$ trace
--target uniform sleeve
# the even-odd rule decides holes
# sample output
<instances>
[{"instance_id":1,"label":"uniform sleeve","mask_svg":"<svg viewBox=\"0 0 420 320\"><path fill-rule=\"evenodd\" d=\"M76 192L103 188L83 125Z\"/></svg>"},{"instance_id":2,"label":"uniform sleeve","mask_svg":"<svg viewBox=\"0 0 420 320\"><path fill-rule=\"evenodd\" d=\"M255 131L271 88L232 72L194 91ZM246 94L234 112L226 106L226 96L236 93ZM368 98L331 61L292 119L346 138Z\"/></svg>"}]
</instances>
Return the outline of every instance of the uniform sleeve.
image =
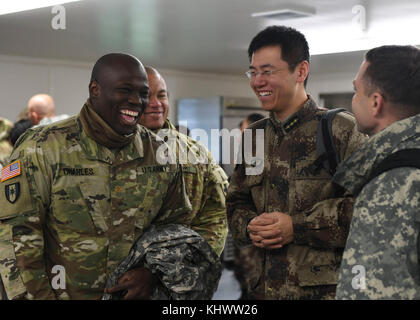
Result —
<instances>
[{"instance_id":1,"label":"uniform sleeve","mask_svg":"<svg viewBox=\"0 0 420 320\"><path fill-rule=\"evenodd\" d=\"M250 245L251 241L248 236L247 227L250 220L258 215L257 210L253 202L250 189L245 182L245 165L240 164L236 166L231 178L226 199L227 216L229 228L230 231L237 247L242 247Z\"/></svg>"},{"instance_id":2,"label":"uniform sleeve","mask_svg":"<svg viewBox=\"0 0 420 320\"><path fill-rule=\"evenodd\" d=\"M208 168L208 176L205 180L205 185L203 189L203 195L201 203L201 208L192 222L191 226L193 230L200 234L210 245L219 256L223 250L227 234L227 224L225 199L228 185L228 179L222 168L218 165L212 162L210 157Z\"/></svg>"},{"instance_id":3,"label":"uniform sleeve","mask_svg":"<svg viewBox=\"0 0 420 320\"><path fill-rule=\"evenodd\" d=\"M192 207L191 203L187 194L181 166L179 164L175 165L176 167L176 171L172 180L167 190L166 196L163 202L163 204L156 219L152 223L159 224L163 224L172 223L186 225L190 225L191 221L191 215Z\"/></svg>"},{"instance_id":4,"label":"uniform sleeve","mask_svg":"<svg viewBox=\"0 0 420 320\"><path fill-rule=\"evenodd\" d=\"M294 241L298 244L304 244L320 248L340 248L344 247L347 237L353 211L354 199L351 194L347 193L338 186L332 183L328 183L323 190L320 190L320 195L330 195L327 200L321 201L316 204L310 209L306 211L292 214L294 230ZM340 155L340 159L344 160L362 144L367 140L367 136L358 131L354 121L350 122L346 119L338 118L333 121L334 142Z\"/></svg>"},{"instance_id":5,"label":"uniform sleeve","mask_svg":"<svg viewBox=\"0 0 420 320\"><path fill-rule=\"evenodd\" d=\"M420 170L399 168L384 173L367 184L360 193L355 204L354 215L340 270L337 292L337 299L420 299L420 286L418 281L420 273L418 254L420 253L419 246L420 216L419 212L420 192Z\"/></svg>"},{"instance_id":6,"label":"uniform sleeve","mask_svg":"<svg viewBox=\"0 0 420 320\"><path fill-rule=\"evenodd\" d=\"M49 282L44 257L44 236L43 232L45 216L49 199L49 179L51 175L45 164L41 159L42 150L30 139L28 139L14 150L10 158L10 164L19 160L20 174L1 182L0 203L2 210L0 217L1 251L0 270L5 290L9 299L19 298L40 299L56 299Z\"/></svg>"}]
</instances>

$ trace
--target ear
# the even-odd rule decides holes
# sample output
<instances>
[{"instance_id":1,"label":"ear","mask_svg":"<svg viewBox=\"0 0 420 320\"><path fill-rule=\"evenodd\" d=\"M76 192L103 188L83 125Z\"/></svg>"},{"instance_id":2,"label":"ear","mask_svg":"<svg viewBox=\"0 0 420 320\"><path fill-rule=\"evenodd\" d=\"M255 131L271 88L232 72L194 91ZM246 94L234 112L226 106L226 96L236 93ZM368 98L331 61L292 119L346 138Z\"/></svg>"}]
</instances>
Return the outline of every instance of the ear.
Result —
<instances>
[{"instance_id":1,"label":"ear","mask_svg":"<svg viewBox=\"0 0 420 320\"><path fill-rule=\"evenodd\" d=\"M99 84L95 81L94 80L90 82L89 87L89 93L91 98L97 98L100 94L100 88Z\"/></svg>"},{"instance_id":2,"label":"ear","mask_svg":"<svg viewBox=\"0 0 420 320\"><path fill-rule=\"evenodd\" d=\"M33 111L30 111L28 114L28 116L32 124L33 125L37 125L40 121L39 117L37 113Z\"/></svg>"},{"instance_id":3,"label":"ear","mask_svg":"<svg viewBox=\"0 0 420 320\"><path fill-rule=\"evenodd\" d=\"M382 117L385 110L384 106L386 101L382 94L379 92L375 92L371 94L372 104L372 109L371 107L372 115L373 117L378 118Z\"/></svg>"},{"instance_id":4,"label":"ear","mask_svg":"<svg viewBox=\"0 0 420 320\"><path fill-rule=\"evenodd\" d=\"M304 82L307 77L309 73L309 65L308 61L304 60L296 66L296 68L295 72L297 72L297 82L301 83L305 83Z\"/></svg>"}]
</instances>

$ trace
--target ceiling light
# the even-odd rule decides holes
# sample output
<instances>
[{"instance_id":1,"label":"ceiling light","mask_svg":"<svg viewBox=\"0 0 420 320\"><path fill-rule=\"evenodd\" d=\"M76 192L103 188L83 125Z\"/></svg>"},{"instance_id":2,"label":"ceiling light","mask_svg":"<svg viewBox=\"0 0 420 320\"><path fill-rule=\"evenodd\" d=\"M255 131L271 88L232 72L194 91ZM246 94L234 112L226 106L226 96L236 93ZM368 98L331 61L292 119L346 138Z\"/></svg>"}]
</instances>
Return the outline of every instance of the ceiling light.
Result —
<instances>
[{"instance_id":1,"label":"ceiling light","mask_svg":"<svg viewBox=\"0 0 420 320\"><path fill-rule=\"evenodd\" d=\"M395 18L391 21L380 21L372 22L370 29L366 32L361 33L354 30L354 26L349 25L343 26L316 28L314 27L310 29L302 30L308 41L310 48L311 55L315 55L366 50L379 46L386 45L420 45L420 35L414 32L408 32L415 29L418 23L418 17L410 17L406 16L402 18Z\"/></svg>"},{"instance_id":2,"label":"ceiling light","mask_svg":"<svg viewBox=\"0 0 420 320\"><path fill-rule=\"evenodd\" d=\"M286 20L313 16L315 13L315 9L307 7L292 5L288 5L288 7L283 9L271 11L252 13L251 16L255 18L266 18L280 20Z\"/></svg>"},{"instance_id":3,"label":"ceiling light","mask_svg":"<svg viewBox=\"0 0 420 320\"><path fill-rule=\"evenodd\" d=\"M81 0L60 1L54 0L16 0L8 1L4 0L6 1L1 1L0 6L0 15L8 14L18 12L30 10L47 7L57 5L61 5L67 3L81 1Z\"/></svg>"}]
</instances>

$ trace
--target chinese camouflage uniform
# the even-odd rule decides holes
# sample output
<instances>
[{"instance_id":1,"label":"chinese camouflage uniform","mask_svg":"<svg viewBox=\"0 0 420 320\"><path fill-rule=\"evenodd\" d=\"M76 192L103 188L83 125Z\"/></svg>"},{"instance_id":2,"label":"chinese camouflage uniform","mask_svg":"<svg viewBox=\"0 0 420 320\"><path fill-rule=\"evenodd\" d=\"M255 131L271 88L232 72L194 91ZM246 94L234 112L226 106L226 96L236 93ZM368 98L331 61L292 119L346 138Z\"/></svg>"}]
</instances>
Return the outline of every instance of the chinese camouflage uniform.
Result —
<instances>
[{"instance_id":1,"label":"chinese camouflage uniform","mask_svg":"<svg viewBox=\"0 0 420 320\"><path fill-rule=\"evenodd\" d=\"M189 226L194 218L185 190L179 165L173 164L161 165L156 160L158 147L162 144L153 133L140 126L132 142L116 153L90 139L82 128L78 115L61 122L29 130L19 139L10 159L11 164L19 158L21 174L1 183L0 202L2 209L0 213L0 272L9 299L26 297L31 299L100 299L104 290L106 278L127 255L132 245L151 224L168 223L177 223ZM65 290L52 288L51 279L55 276L50 272L55 265L65 266Z\"/></svg>"},{"instance_id":2,"label":"chinese camouflage uniform","mask_svg":"<svg viewBox=\"0 0 420 320\"><path fill-rule=\"evenodd\" d=\"M252 245L247 233L247 226L250 220L260 214L278 211L291 215L293 222L294 241L279 249L268 250L252 247L252 273L246 275L250 294L258 298L271 299L332 299L335 295L338 271L352 213L353 199L339 194L332 184L330 174L323 168L314 171L313 165L317 157L316 144L316 135L319 118L324 111L318 108L310 97L301 109L282 123L276 119L273 113L266 119L261 120L249 126L255 134L255 129L264 129L264 143L263 173L256 175L247 175L246 170L256 165L243 161L235 169L230 184L226 203L229 225L237 245L243 247ZM333 138L341 159L346 157L365 141L365 136L358 132L353 117L346 113L340 113L334 119L332 124ZM257 146L253 138L253 150Z\"/></svg>"},{"instance_id":3,"label":"chinese camouflage uniform","mask_svg":"<svg viewBox=\"0 0 420 320\"><path fill-rule=\"evenodd\" d=\"M362 147L338 167L334 181L355 194L359 193L355 202L353 216L340 270L339 281L337 288L337 299L420 299L420 241L419 237L420 227L420 170L413 167L401 167L384 172L369 182L368 178L374 167L388 156L400 150L415 149L420 149L420 114L394 123L375 135ZM365 282L359 278L364 275ZM352 269L356 266L363 269Z\"/></svg>"},{"instance_id":4,"label":"chinese camouflage uniform","mask_svg":"<svg viewBox=\"0 0 420 320\"><path fill-rule=\"evenodd\" d=\"M206 240L219 256L223 250L227 233L227 223L225 202L225 198L228 185L228 178L224 171L213 159L210 152L206 149L204 145L182 133L178 132L169 120L166 120L164 127L158 133L168 137L167 144L171 147L182 167L186 187L186 191L191 202L193 214L195 217L191 223L191 227Z\"/></svg>"},{"instance_id":5,"label":"chinese camouflage uniform","mask_svg":"<svg viewBox=\"0 0 420 320\"><path fill-rule=\"evenodd\" d=\"M2 118L0 118L0 168L3 166L7 164L7 159L12 151L12 147L8 140L9 135L11 128L12 130L13 125L9 120Z\"/></svg>"}]
</instances>

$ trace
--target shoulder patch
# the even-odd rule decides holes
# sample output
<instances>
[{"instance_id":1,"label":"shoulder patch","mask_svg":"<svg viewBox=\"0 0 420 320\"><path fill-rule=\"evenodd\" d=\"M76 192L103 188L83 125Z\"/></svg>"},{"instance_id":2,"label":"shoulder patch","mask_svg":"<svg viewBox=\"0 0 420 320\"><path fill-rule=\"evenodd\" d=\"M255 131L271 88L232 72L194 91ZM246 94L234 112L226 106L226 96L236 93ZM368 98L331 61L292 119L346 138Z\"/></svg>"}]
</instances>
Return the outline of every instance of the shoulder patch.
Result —
<instances>
[{"instance_id":1,"label":"shoulder patch","mask_svg":"<svg viewBox=\"0 0 420 320\"><path fill-rule=\"evenodd\" d=\"M1 172L1 182L3 182L12 178L20 175L21 173L21 165L20 160L18 160L14 162L3 168Z\"/></svg>"},{"instance_id":2,"label":"shoulder patch","mask_svg":"<svg viewBox=\"0 0 420 320\"><path fill-rule=\"evenodd\" d=\"M5 187L5 195L7 200L11 203L14 204L19 197L20 193L20 184L19 182L15 182L17 183L10 184Z\"/></svg>"}]
</instances>

